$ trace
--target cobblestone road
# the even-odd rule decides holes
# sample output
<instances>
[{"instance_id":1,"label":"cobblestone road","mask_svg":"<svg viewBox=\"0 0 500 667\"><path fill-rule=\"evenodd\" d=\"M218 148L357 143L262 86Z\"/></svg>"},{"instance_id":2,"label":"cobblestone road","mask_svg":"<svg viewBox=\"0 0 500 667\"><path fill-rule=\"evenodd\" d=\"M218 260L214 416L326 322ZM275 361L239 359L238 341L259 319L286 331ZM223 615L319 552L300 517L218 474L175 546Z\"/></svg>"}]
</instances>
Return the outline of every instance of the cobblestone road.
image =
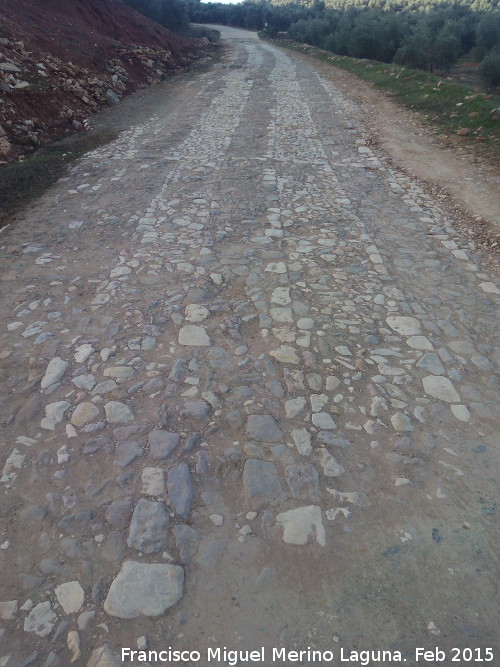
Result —
<instances>
[{"instance_id":1,"label":"cobblestone road","mask_svg":"<svg viewBox=\"0 0 500 667\"><path fill-rule=\"evenodd\" d=\"M483 257L452 229L452 221L418 185L392 168L367 145L359 109L307 63L247 36L235 41L222 63L176 87L177 99L106 146L86 155L55 188L1 236L1 468L0 597L0 667L148 664L119 658L121 648L200 650L201 656L178 664L230 664L207 656L207 648L266 649L265 664L339 664L341 650L383 649L400 652L408 665L416 664L414 647L495 647L494 471L499 422L495 307L499 292ZM324 651L322 659L273 659L272 648Z\"/></svg>"}]
</instances>

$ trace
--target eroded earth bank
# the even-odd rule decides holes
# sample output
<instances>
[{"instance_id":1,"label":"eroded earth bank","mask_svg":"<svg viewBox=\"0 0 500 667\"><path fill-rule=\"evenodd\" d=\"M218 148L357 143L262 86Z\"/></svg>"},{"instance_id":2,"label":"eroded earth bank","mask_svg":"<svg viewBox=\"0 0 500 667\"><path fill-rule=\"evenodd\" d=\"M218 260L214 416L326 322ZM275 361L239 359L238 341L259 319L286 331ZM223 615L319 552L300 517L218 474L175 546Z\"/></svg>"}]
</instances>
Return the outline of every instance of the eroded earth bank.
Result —
<instances>
[{"instance_id":1,"label":"eroded earth bank","mask_svg":"<svg viewBox=\"0 0 500 667\"><path fill-rule=\"evenodd\" d=\"M266 649L266 664L313 664L310 659L272 661L272 648L331 650L338 665L341 650L399 650L407 665L416 664L414 648L495 647L495 608L494 489L499 419L495 349L497 289L488 258L455 231L446 212L414 182L391 168L368 144L358 108L308 63L244 34L209 71L172 84L170 97L112 143L84 156L64 179L1 236L2 489L0 549L1 666L146 664L120 660L121 647L200 650L203 659L179 664L228 664L207 659L206 648Z\"/></svg>"}]
</instances>

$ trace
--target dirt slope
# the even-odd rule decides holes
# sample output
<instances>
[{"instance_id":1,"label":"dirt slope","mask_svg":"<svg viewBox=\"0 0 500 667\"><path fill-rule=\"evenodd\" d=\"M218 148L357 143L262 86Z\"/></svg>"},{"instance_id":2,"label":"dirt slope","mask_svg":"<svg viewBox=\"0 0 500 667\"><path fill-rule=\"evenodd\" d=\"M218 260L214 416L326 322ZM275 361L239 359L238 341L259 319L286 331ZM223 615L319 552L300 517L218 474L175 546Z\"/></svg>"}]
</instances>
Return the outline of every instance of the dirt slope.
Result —
<instances>
[{"instance_id":1,"label":"dirt slope","mask_svg":"<svg viewBox=\"0 0 500 667\"><path fill-rule=\"evenodd\" d=\"M122 96L139 85L156 82L199 57L202 46L199 40L188 40L176 35L116 0L15 0L0 0L0 129L0 160L9 161L26 155L55 135L80 129L90 114L107 104L117 103Z\"/></svg>"}]
</instances>

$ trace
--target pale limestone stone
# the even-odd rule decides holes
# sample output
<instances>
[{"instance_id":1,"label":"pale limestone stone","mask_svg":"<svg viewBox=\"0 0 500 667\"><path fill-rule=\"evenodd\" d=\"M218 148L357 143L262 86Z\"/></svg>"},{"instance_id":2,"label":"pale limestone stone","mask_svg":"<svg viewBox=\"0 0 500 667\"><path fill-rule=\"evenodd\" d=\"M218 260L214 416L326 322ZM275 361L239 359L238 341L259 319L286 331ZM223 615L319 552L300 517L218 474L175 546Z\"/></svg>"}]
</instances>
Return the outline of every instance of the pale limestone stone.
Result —
<instances>
[{"instance_id":1,"label":"pale limestone stone","mask_svg":"<svg viewBox=\"0 0 500 667\"><path fill-rule=\"evenodd\" d=\"M315 537L317 542L324 547L326 543L325 534L320 507L316 506L306 506L290 510L277 516L277 522L283 526L283 542L295 545L305 545L311 537Z\"/></svg>"},{"instance_id":2,"label":"pale limestone stone","mask_svg":"<svg viewBox=\"0 0 500 667\"><path fill-rule=\"evenodd\" d=\"M305 331L301 330L302 335L295 340L296 344L302 347L306 348L310 347L311 337L311 336L310 332Z\"/></svg>"},{"instance_id":3,"label":"pale limestone stone","mask_svg":"<svg viewBox=\"0 0 500 667\"><path fill-rule=\"evenodd\" d=\"M82 606L84 601L84 591L79 582L77 581L72 581L70 582L64 583L56 587L54 591L58 601L66 614L70 614L78 612Z\"/></svg>"},{"instance_id":4,"label":"pale limestone stone","mask_svg":"<svg viewBox=\"0 0 500 667\"><path fill-rule=\"evenodd\" d=\"M500 289L492 282L483 282L479 284L479 286L484 292L494 294L500 294Z\"/></svg>"},{"instance_id":5,"label":"pale limestone stone","mask_svg":"<svg viewBox=\"0 0 500 667\"><path fill-rule=\"evenodd\" d=\"M189 322L201 322L205 320L209 317L210 313L209 309L203 305L193 304L189 304L185 310L185 319Z\"/></svg>"},{"instance_id":6,"label":"pale limestone stone","mask_svg":"<svg viewBox=\"0 0 500 667\"><path fill-rule=\"evenodd\" d=\"M328 395L322 394L312 394L310 398L311 406L313 412L316 413L320 412L323 408L328 403L329 399Z\"/></svg>"},{"instance_id":7,"label":"pale limestone stone","mask_svg":"<svg viewBox=\"0 0 500 667\"><path fill-rule=\"evenodd\" d=\"M267 272L271 272L281 274L283 274L287 272L287 268L285 263L283 262L271 262L266 266L265 271Z\"/></svg>"},{"instance_id":8,"label":"pale limestone stone","mask_svg":"<svg viewBox=\"0 0 500 667\"><path fill-rule=\"evenodd\" d=\"M41 427L48 430L55 430L56 424L61 422L63 418L65 413L71 405L68 401L60 401L54 403L48 404L45 409L45 416L41 422Z\"/></svg>"},{"instance_id":9,"label":"pale limestone stone","mask_svg":"<svg viewBox=\"0 0 500 667\"><path fill-rule=\"evenodd\" d=\"M270 352L270 355L274 357L278 361L285 363L300 364L300 359L294 347L283 345L277 349Z\"/></svg>"},{"instance_id":10,"label":"pale limestone stone","mask_svg":"<svg viewBox=\"0 0 500 667\"><path fill-rule=\"evenodd\" d=\"M284 343L291 343L295 342L296 338L296 332L285 328L272 328L272 334L279 340Z\"/></svg>"},{"instance_id":11,"label":"pale limestone stone","mask_svg":"<svg viewBox=\"0 0 500 667\"><path fill-rule=\"evenodd\" d=\"M78 632L74 630L68 631L67 640L67 644L68 648L71 653L71 663L76 662L81 656L80 641L80 637Z\"/></svg>"},{"instance_id":12,"label":"pale limestone stone","mask_svg":"<svg viewBox=\"0 0 500 667\"><path fill-rule=\"evenodd\" d=\"M94 420L98 417L99 413L99 408L92 403L88 402L84 402L77 405L71 417L71 422L75 427L80 427Z\"/></svg>"},{"instance_id":13,"label":"pale limestone stone","mask_svg":"<svg viewBox=\"0 0 500 667\"><path fill-rule=\"evenodd\" d=\"M124 266L119 266L115 268L110 272L110 278L114 278L123 276L127 275L131 273L131 268Z\"/></svg>"},{"instance_id":14,"label":"pale limestone stone","mask_svg":"<svg viewBox=\"0 0 500 667\"><path fill-rule=\"evenodd\" d=\"M55 383L62 377L69 363L58 357L55 357L50 361L48 365L44 376L41 382L41 387L42 389L46 388Z\"/></svg>"},{"instance_id":15,"label":"pale limestone stone","mask_svg":"<svg viewBox=\"0 0 500 667\"><path fill-rule=\"evenodd\" d=\"M341 464L337 462L335 458L328 452L326 448L321 447L315 450L315 457L317 457L326 477L336 477L340 476L345 473L345 470Z\"/></svg>"},{"instance_id":16,"label":"pale limestone stone","mask_svg":"<svg viewBox=\"0 0 500 667\"><path fill-rule=\"evenodd\" d=\"M222 275L217 273L212 273L211 275L210 273L210 278L214 284L218 286L222 285L222 284L224 280Z\"/></svg>"},{"instance_id":17,"label":"pale limestone stone","mask_svg":"<svg viewBox=\"0 0 500 667\"><path fill-rule=\"evenodd\" d=\"M282 323L293 323L293 314L291 308L281 307L270 308L269 313L274 321Z\"/></svg>"},{"instance_id":18,"label":"pale limestone stone","mask_svg":"<svg viewBox=\"0 0 500 667\"><path fill-rule=\"evenodd\" d=\"M96 384L95 376L91 374L84 374L76 377L72 378L72 382L77 388L82 389L89 391L93 389Z\"/></svg>"},{"instance_id":19,"label":"pale limestone stone","mask_svg":"<svg viewBox=\"0 0 500 667\"><path fill-rule=\"evenodd\" d=\"M459 420L463 422L468 422L470 419L470 413L468 409L465 405L460 404L458 405L452 405L451 410L455 417Z\"/></svg>"},{"instance_id":20,"label":"pale limestone stone","mask_svg":"<svg viewBox=\"0 0 500 667\"><path fill-rule=\"evenodd\" d=\"M433 351L434 347L430 341L424 336L412 336L407 339L406 343L411 347L415 349L422 350L426 350Z\"/></svg>"},{"instance_id":21,"label":"pale limestone stone","mask_svg":"<svg viewBox=\"0 0 500 667\"><path fill-rule=\"evenodd\" d=\"M287 400L285 403L285 409L287 418L293 418L302 412L305 408L307 404L305 397L296 397L298 398Z\"/></svg>"},{"instance_id":22,"label":"pale limestone stone","mask_svg":"<svg viewBox=\"0 0 500 667\"><path fill-rule=\"evenodd\" d=\"M303 317L298 320L297 325L299 329L305 330L309 330L313 328L314 326L314 322L315 321L310 318Z\"/></svg>"},{"instance_id":23,"label":"pale limestone stone","mask_svg":"<svg viewBox=\"0 0 500 667\"><path fill-rule=\"evenodd\" d=\"M460 403L460 397L449 379L445 377L431 375L423 378L422 383L426 393L440 400L451 403Z\"/></svg>"},{"instance_id":24,"label":"pale limestone stone","mask_svg":"<svg viewBox=\"0 0 500 667\"><path fill-rule=\"evenodd\" d=\"M304 428L300 429L296 429L292 430L291 434L297 448L300 454L304 456L308 456L312 453L311 437L310 433Z\"/></svg>"},{"instance_id":25,"label":"pale limestone stone","mask_svg":"<svg viewBox=\"0 0 500 667\"><path fill-rule=\"evenodd\" d=\"M218 514L211 514L209 518L214 526L218 527L222 526L224 521L224 517L222 515Z\"/></svg>"},{"instance_id":26,"label":"pale limestone stone","mask_svg":"<svg viewBox=\"0 0 500 667\"><path fill-rule=\"evenodd\" d=\"M290 304L291 300L289 291L290 291L288 287L278 287L273 290L271 298L271 302L280 305L284 306Z\"/></svg>"},{"instance_id":27,"label":"pale limestone stone","mask_svg":"<svg viewBox=\"0 0 500 667\"><path fill-rule=\"evenodd\" d=\"M178 339L179 344L187 346L210 346L211 342L205 328L200 326L192 325L186 325L180 329Z\"/></svg>"},{"instance_id":28,"label":"pale limestone stone","mask_svg":"<svg viewBox=\"0 0 500 667\"><path fill-rule=\"evenodd\" d=\"M403 316L389 316L386 321L392 329L398 332L399 334L407 336L420 335L421 331L421 326L420 321L413 317Z\"/></svg>"},{"instance_id":29,"label":"pale limestone stone","mask_svg":"<svg viewBox=\"0 0 500 667\"><path fill-rule=\"evenodd\" d=\"M334 391L340 384L340 379L334 376L327 376L326 381L326 390L329 391Z\"/></svg>"},{"instance_id":30,"label":"pale limestone stone","mask_svg":"<svg viewBox=\"0 0 500 667\"><path fill-rule=\"evenodd\" d=\"M134 415L131 409L125 404L120 402L114 401L109 401L104 407L106 415L106 420L110 423L119 423L126 422L130 421L134 419Z\"/></svg>"},{"instance_id":31,"label":"pale limestone stone","mask_svg":"<svg viewBox=\"0 0 500 667\"><path fill-rule=\"evenodd\" d=\"M50 601L46 601L35 606L24 620L24 632L32 632L41 637L44 637L50 634L57 618L55 613L53 612Z\"/></svg>"},{"instance_id":32,"label":"pale limestone stone","mask_svg":"<svg viewBox=\"0 0 500 667\"><path fill-rule=\"evenodd\" d=\"M134 374L134 369L130 367L126 366L117 366L115 367L109 367L104 370L103 375L106 377L110 377L118 379L126 379L131 378Z\"/></svg>"},{"instance_id":33,"label":"pale limestone stone","mask_svg":"<svg viewBox=\"0 0 500 667\"><path fill-rule=\"evenodd\" d=\"M93 354L94 350L93 346L90 344L82 344L76 348L76 352L74 356L76 363L83 363Z\"/></svg>"},{"instance_id":34,"label":"pale limestone stone","mask_svg":"<svg viewBox=\"0 0 500 667\"><path fill-rule=\"evenodd\" d=\"M145 467L141 475L142 487L142 493L148 495L159 496L165 493L165 488L164 469L152 467Z\"/></svg>"},{"instance_id":35,"label":"pale limestone stone","mask_svg":"<svg viewBox=\"0 0 500 667\"><path fill-rule=\"evenodd\" d=\"M312 421L314 425L321 429L326 430L332 430L336 429L336 424L330 414L325 412L317 412L312 415Z\"/></svg>"},{"instance_id":36,"label":"pale limestone stone","mask_svg":"<svg viewBox=\"0 0 500 667\"><path fill-rule=\"evenodd\" d=\"M410 418L406 415L400 412L398 412L391 416L391 422L395 430L399 432L408 432L413 431L413 426Z\"/></svg>"},{"instance_id":37,"label":"pale limestone stone","mask_svg":"<svg viewBox=\"0 0 500 667\"><path fill-rule=\"evenodd\" d=\"M125 561L122 566L121 571L113 581L104 604L104 610L110 615L118 618L127 619L135 618L142 615L154 617L159 616L181 599L183 592L184 570L179 566L167 564L151 564L132 561Z\"/></svg>"}]
</instances>

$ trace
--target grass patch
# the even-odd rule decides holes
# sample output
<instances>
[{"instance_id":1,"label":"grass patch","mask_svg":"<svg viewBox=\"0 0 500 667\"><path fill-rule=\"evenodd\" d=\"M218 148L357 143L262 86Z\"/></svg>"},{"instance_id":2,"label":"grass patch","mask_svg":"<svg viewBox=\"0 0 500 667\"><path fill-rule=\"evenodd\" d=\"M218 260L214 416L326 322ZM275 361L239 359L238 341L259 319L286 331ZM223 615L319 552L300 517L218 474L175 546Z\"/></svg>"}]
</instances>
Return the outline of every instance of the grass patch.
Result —
<instances>
[{"instance_id":1,"label":"grass patch","mask_svg":"<svg viewBox=\"0 0 500 667\"><path fill-rule=\"evenodd\" d=\"M116 133L101 132L79 133L55 142L37 151L35 155L24 162L14 163L0 168L0 227L8 223L11 217L24 206L37 197L64 175L67 165L87 152L116 138Z\"/></svg>"},{"instance_id":2,"label":"grass patch","mask_svg":"<svg viewBox=\"0 0 500 667\"><path fill-rule=\"evenodd\" d=\"M500 106L499 98L478 92L468 87L424 71L408 69L397 65L367 60L360 60L344 56L339 56L317 48L287 40L274 40L269 41L292 50L312 56L319 60L354 73L362 79L389 93L394 99L412 109L420 112L434 128L437 134L456 135L457 131L466 127L470 132L462 138L463 143L478 153L495 161L500 158L500 121L492 119L492 111Z\"/></svg>"}]
</instances>

